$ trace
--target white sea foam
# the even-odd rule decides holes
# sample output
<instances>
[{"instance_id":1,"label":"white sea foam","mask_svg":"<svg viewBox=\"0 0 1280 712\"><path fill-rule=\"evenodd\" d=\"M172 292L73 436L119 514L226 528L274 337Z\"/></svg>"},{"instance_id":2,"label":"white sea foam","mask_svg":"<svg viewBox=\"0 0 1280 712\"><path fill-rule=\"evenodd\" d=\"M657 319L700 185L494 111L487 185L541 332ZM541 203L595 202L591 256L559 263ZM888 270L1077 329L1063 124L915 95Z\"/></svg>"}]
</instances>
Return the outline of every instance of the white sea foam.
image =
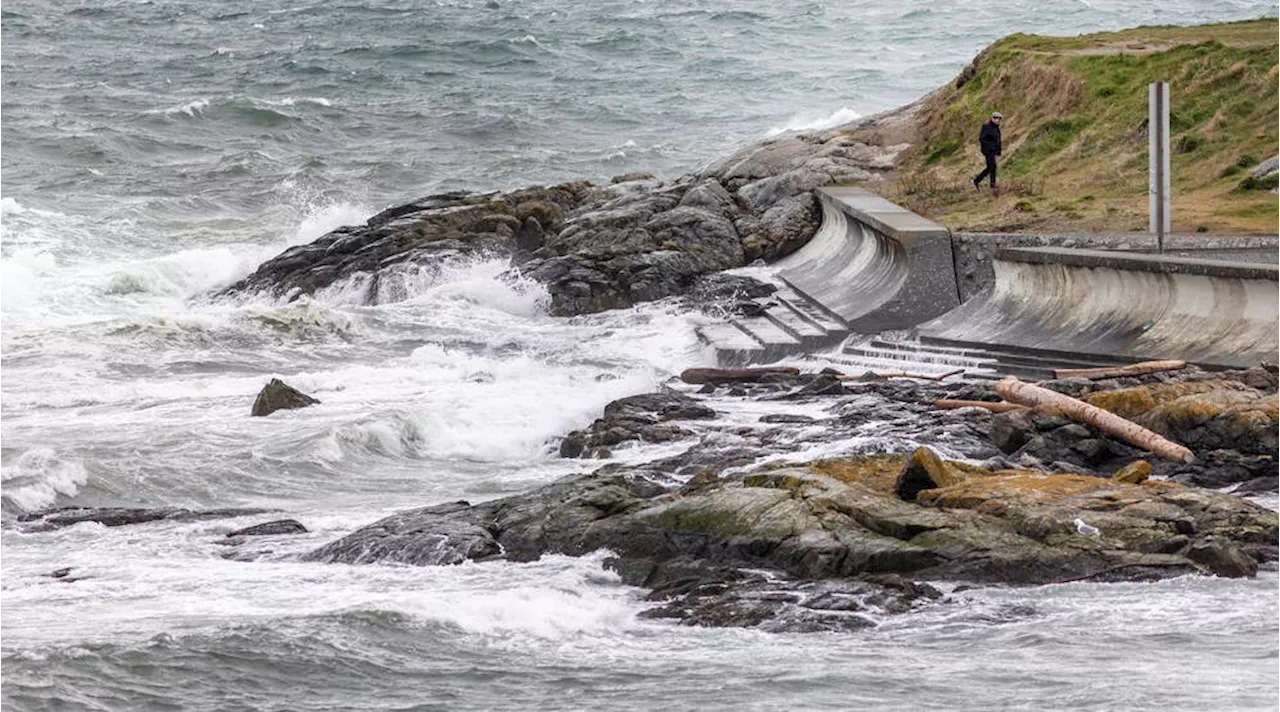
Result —
<instances>
[{"instance_id":1,"label":"white sea foam","mask_svg":"<svg viewBox=\"0 0 1280 712\"><path fill-rule=\"evenodd\" d=\"M293 97L291 96L276 100L269 100L265 102L270 105L277 106L294 106L298 104L312 104L325 107L330 107L334 104L331 100L323 97Z\"/></svg>"},{"instance_id":2,"label":"white sea foam","mask_svg":"<svg viewBox=\"0 0 1280 712\"><path fill-rule=\"evenodd\" d=\"M366 207L352 202L333 202L307 206L302 220L287 242L289 246L308 243L338 227L353 225L362 225L374 213Z\"/></svg>"},{"instance_id":3,"label":"white sea foam","mask_svg":"<svg viewBox=\"0 0 1280 712\"><path fill-rule=\"evenodd\" d=\"M87 480L87 473L82 462L77 459L63 459L54 450L47 448L37 448L22 453L13 464L0 469L0 480L3 484L3 497L25 511L30 512L49 507L54 504L59 496L74 496Z\"/></svg>"},{"instance_id":4,"label":"white sea foam","mask_svg":"<svg viewBox=\"0 0 1280 712\"><path fill-rule=\"evenodd\" d=\"M842 107L827 115L819 116L806 112L794 115L787 120L783 125L771 127L766 133L767 136L775 136L783 133L820 130L835 127L861 118L862 114L848 106Z\"/></svg>"},{"instance_id":5,"label":"white sea foam","mask_svg":"<svg viewBox=\"0 0 1280 712\"><path fill-rule=\"evenodd\" d=\"M0 218L21 215L26 209L15 199L8 197L0 198Z\"/></svg>"},{"instance_id":6,"label":"white sea foam","mask_svg":"<svg viewBox=\"0 0 1280 712\"><path fill-rule=\"evenodd\" d=\"M149 113L157 113L167 115L183 114L190 117L194 117L198 114L202 114L210 106L210 101L206 99L195 99L184 103L158 110L146 112Z\"/></svg>"}]
</instances>

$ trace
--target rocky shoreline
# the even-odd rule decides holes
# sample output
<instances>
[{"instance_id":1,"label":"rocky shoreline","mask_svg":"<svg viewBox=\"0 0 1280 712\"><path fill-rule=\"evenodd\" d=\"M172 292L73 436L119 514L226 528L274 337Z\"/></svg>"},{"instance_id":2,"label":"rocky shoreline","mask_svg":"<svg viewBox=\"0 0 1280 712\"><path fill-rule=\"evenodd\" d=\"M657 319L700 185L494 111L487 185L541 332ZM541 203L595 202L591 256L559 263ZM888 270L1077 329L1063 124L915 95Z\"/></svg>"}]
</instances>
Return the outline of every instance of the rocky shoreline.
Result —
<instances>
[{"instance_id":1,"label":"rocky shoreline","mask_svg":"<svg viewBox=\"0 0 1280 712\"><path fill-rule=\"evenodd\" d=\"M1247 578L1277 566L1278 513L1239 495L1277 491L1277 374L1264 368L1211 373L1193 368L1108 380L1065 379L1042 384L1125 416L1190 447L1197 459L1190 463L1161 460L1042 406L994 413L982 407L937 408L936 400L998 401L992 382L847 376L828 368L814 373L769 373L751 382L688 384L673 380L658 392L622 398L606 406L601 418L561 439L560 456L582 460L585 470L521 494L479 503L449 502L400 512L296 557L310 562L428 566L610 552L605 564L625 584L644 588L652 605L642 615L691 625L756 627L770 631L850 631L928 606L963 604L963 589L973 585L1039 585L1084 580L1141 580L1191 574ZM91 521L110 526L265 515L267 510L177 510L69 508L24 515L14 526L33 533ZM307 527L290 519L233 530L217 542L233 560L278 559L277 546L296 547ZM645 459L644 452L656 443L677 454ZM80 580L60 569L51 576L64 583Z\"/></svg>"},{"instance_id":2,"label":"rocky shoreline","mask_svg":"<svg viewBox=\"0 0 1280 712\"><path fill-rule=\"evenodd\" d=\"M878 126L908 125L916 104L821 133L770 140L668 182L646 174L620 175L607 185L579 182L490 193L455 192L430 196L379 212L360 226L342 227L263 263L255 272L213 295L220 300L259 294L291 300L341 285L360 294L367 305L403 300L407 281L440 268L447 261L479 254L511 256L514 271L544 283L551 294L550 312L557 315L593 313L686 293L699 277L759 261L772 262L802 247L816 233L822 214L811 190L823 185L881 180L895 169L897 158L910 145L893 132L876 132Z\"/></svg>"},{"instance_id":3,"label":"rocky shoreline","mask_svg":"<svg viewBox=\"0 0 1280 712\"><path fill-rule=\"evenodd\" d=\"M1198 463L1163 462L1043 407L998 414L979 408L936 410L934 399L997 400L988 382L948 383L867 377L842 381L835 373L777 374L761 382L702 389L678 388L616 400L597 422L564 438L562 456L605 458L605 464L519 495L481 503L453 502L401 512L302 556L309 561L355 564L449 565L469 561L531 561L545 554L583 555L603 548L612 553L606 564L627 584L644 587L655 606L644 614L695 625L754 626L773 631L851 630L870 626L883 616L956 601L956 588L971 584L1032 585L1078 580L1140 580L1192 573L1247 577L1277 561L1277 513L1248 500L1196 484L1234 484L1248 491L1275 491L1276 378L1263 369L1214 374L1194 370L1096 382L1052 381L1047 386L1131 412L1149 397L1146 422L1170 435L1188 435ZM680 455L634 464L608 463L618 447L687 441ZM824 444L851 454L808 461L804 454ZM1222 447L1228 438L1251 442L1241 450Z\"/></svg>"}]
</instances>

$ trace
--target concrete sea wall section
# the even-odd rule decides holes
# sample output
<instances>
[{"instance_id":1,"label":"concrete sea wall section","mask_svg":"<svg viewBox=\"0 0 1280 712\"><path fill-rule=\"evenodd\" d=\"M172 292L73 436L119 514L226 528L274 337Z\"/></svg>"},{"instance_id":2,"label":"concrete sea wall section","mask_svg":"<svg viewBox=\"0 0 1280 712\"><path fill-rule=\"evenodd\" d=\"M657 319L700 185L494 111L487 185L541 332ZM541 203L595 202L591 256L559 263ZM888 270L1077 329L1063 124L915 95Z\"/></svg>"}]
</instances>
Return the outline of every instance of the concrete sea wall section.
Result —
<instances>
[{"instance_id":1,"label":"concrete sea wall section","mask_svg":"<svg viewBox=\"0 0 1280 712\"><path fill-rule=\"evenodd\" d=\"M714 349L717 362L726 367L775 361L790 355L833 347L852 334L907 329L959 305L950 236L947 229L861 188L831 187L815 190L823 212L823 224L805 247L775 264L775 273L783 286L774 295L758 300L752 316L740 316L698 328L699 338Z\"/></svg>"},{"instance_id":2,"label":"concrete sea wall section","mask_svg":"<svg viewBox=\"0 0 1280 712\"><path fill-rule=\"evenodd\" d=\"M777 274L790 288L821 304L855 332L867 333L908 328L960 305L951 241L947 229L861 188L833 187L815 190L823 209L823 226L806 247L777 264Z\"/></svg>"},{"instance_id":3,"label":"concrete sea wall section","mask_svg":"<svg viewBox=\"0 0 1280 712\"><path fill-rule=\"evenodd\" d=\"M1120 363L1149 358L1181 358L1210 367L1245 366L1278 359L1277 237L1184 235L1166 237L1166 254L1154 255L1154 236L1143 234L1037 235L955 233L867 191L849 186L817 189L823 212L823 226L806 246L774 267L783 286L776 295L758 300L758 315L702 327L698 332L724 366L762 363L834 346L851 335L913 330L920 346L848 340L845 353L908 360L931 349L929 360L959 353L1001 371L1031 373L1058 360L1067 365Z\"/></svg>"},{"instance_id":4,"label":"concrete sea wall section","mask_svg":"<svg viewBox=\"0 0 1280 712\"><path fill-rule=\"evenodd\" d=\"M919 325L917 332L923 342L953 346L1005 347L1120 360L1177 358L1213 367L1248 367L1263 361L1275 362L1280 335L1276 265L1241 263L1144 254L1049 247L999 249L993 263L994 285L943 316Z\"/></svg>"}]
</instances>

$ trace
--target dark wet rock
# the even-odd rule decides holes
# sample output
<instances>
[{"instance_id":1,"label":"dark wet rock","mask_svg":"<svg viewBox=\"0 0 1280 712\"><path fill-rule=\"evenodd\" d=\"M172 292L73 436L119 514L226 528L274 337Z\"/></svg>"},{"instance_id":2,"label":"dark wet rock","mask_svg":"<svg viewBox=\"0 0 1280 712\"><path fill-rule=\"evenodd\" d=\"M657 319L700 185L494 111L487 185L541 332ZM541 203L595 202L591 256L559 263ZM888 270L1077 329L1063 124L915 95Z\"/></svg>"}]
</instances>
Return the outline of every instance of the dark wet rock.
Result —
<instances>
[{"instance_id":1,"label":"dark wet rock","mask_svg":"<svg viewBox=\"0 0 1280 712\"><path fill-rule=\"evenodd\" d=\"M798 581L790 578L730 569L697 573L657 586L647 598L664 604L641 613L642 618L675 619L685 625L708 627L756 627L772 632L847 632L875 627L873 616L908 612L939 600L942 595L933 587L893 576L870 576L842 580Z\"/></svg>"},{"instance_id":2,"label":"dark wet rock","mask_svg":"<svg viewBox=\"0 0 1280 712\"><path fill-rule=\"evenodd\" d=\"M1257 494L1269 492L1276 492L1280 487L1280 477L1274 475L1270 476L1261 476L1245 481L1232 491L1235 494L1243 495L1252 494Z\"/></svg>"},{"instance_id":3,"label":"dark wet rock","mask_svg":"<svg viewBox=\"0 0 1280 712\"><path fill-rule=\"evenodd\" d=\"M907 501L914 501L919 493L924 490L950 486L958 483L963 477L946 463L930 448L920 446L908 459L898 477L894 487L894 494L900 499Z\"/></svg>"},{"instance_id":4,"label":"dark wet rock","mask_svg":"<svg viewBox=\"0 0 1280 712\"><path fill-rule=\"evenodd\" d=\"M696 173L665 182L647 174L626 174L603 186L579 182L494 193L446 192L389 208L360 225L340 227L309 244L293 247L261 265L254 273L219 293L223 298L256 293L291 300L344 282L348 291L359 291L367 305L402 300L408 295L405 285L451 260L480 255L506 255L522 273L544 283L551 295L551 313L564 315L595 312L686 293L706 275L760 260L775 261L802 247L817 230L822 216L812 188L850 180L868 180L892 170L903 146L883 147L864 144L847 132L834 131L808 137L787 137L750 147Z\"/></svg>"},{"instance_id":5,"label":"dark wet rock","mask_svg":"<svg viewBox=\"0 0 1280 712\"><path fill-rule=\"evenodd\" d=\"M612 402L605 406L603 415L606 420L648 420L652 422L669 420L710 419L716 416L715 411L692 398L676 393L651 393L626 397Z\"/></svg>"},{"instance_id":6,"label":"dark wet rock","mask_svg":"<svg viewBox=\"0 0 1280 712\"><path fill-rule=\"evenodd\" d=\"M678 393L652 393L628 397L612 402L605 407L603 416L586 429L572 431L562 440L559 450L561 457L599 456L600 449L612 447L627 441L666 442L691 436L691 431L670 421L708 420L716 416L715 411L692 398Z\"/></svg>"},{"instance_id":7,"label":"dark wet rock","mask_svg":"<svg viewBox=\"0 0 1280 712\"><path fill-rule=\"evenodd\" d=\"M364 302L375 304L404 298L394 285L421 269L429 269L444 258L491 252L510 254L537 241L526 219L533 218L544 235L557 233L564 225L565 215L583 205L591 191L588 183L571 183L562 185L511 191L503 194L455 192L433 195L383 211L367 220L365 225L341 227L306 245L295 246L259 266L258 270L224 291L224 295L263 293L279 298L291 298L312 293L344 280L364 287Z\"/></svg>"},{"instance_id":8,"label":"dark wet rock","mask_svg":"<svg viewBox=\"0 0 1280 712\"><path fill-rule=\"evenodd\" d=\"M1210 536L1193 544L1186 553L1187 558L1205 568L1215 575L1231 578L1253 577L1258 569L1258 561L1242 551L1240 547L1229 541Z\"/></svg>"},{"instance_id":9,"label":"dark wet rock","mask_svg":"<svg viewBox=\"0 0 1280 712\"><path fill-rule=\"evenodd\" d=\"M1044 467L1047 462L1057 470L1101 475L1117 470L1143 455L1142 451L1104 435L1088 427L1071 422L1051 411L1038 408L1018 410L995 414L991 417L990 434L992 442L1013 461L1025 467Z\"/></svg>"},{"instance_id":10,"label":"dark wet rock","mask_svg":"<svg viewBox=\"0 0 1280 712\"><path fill-rule=\"evenodd\" d=\"M273 378L264 387L257 396L252 407L251 416L266 416L278 410L303 408L321 402L316 399L295 389L278 379Z\"/></svg>"},{"instance_id":11,"label":"dark wet rock","mask_svg":"<svg viewBox=\"0 0 1280 712\"><path fill-rule=\"evenodd\" d=\"M85 522L95 522L109 527L113 527L157 521L196 521L264 514L274 510L253 508L231 508L200 510L173 508L111 508L65 507L21 515L17 520L23 530L30 531L47 531L66 527Z\"/></svg>"},{"instance_id":12,"label":"dark wet rock","mask_svg":"<svg viewBox=\"0 0 1280 712\"><path fill-rule=\"evenodd\" d=\"M625 467L609 466L591 474L566 477L528 493L476 505L456 503L403 512L373 524L305 556L306 560L357 563L441 564L495 558L526 562L548 553L579 555L606 548L615 555L607 563L629 584L650 588L663 605L650 614L700 625L754 626L779 630L829 630L862 624L832 612L884 614L909 610L920 601L939 598L936 589L919 581L942 580L1028 584L1105 574L1111 580L1178 574L1193 566L1223 575L1249 575L1248 561L1276 559L1277 513L1231 495L1164 482L1125 483L1099 477L1019 471L991 472L918 452L914 460L900 455L867 455L764 470L737 479L704 470L681 487ZM912 466L945 470L906 502L895 493ZM1103 532L1098 537L1079 534L1076 519L1083 519Z\"/></svg>"},{"instance_id":13,"label":"dark wet rock","mask_svg":"<svg viewBox=\"0 0 1280 712\"><path fill-rule=\"evenodd\" d=\"M300 522L290 519L283 519L263 523L240 529L226 534L227 538L237 537L264 536L307 533L309 531Z\"/></svg>"},{"instance_id":14,"label":"dark wet rock","mask_svg":"<svg viewBox=\"0 0 1280 712\"><path fill-rule=\"evenodd\" d=\"M453 502L409 511L383 519L375 525L307 554L303 560L354 564L378 562L417 565L448 565L470 560L485 560L500 555L502 550L489 528L458 515L475 511L468 502Z\"/></svg>"},{"instance_id":15,"label":"dark wet rock","mask_svg":"<svg viewBox=\"0 0 1280 712\"><path fill-rule=\"evenodd\" d=\"M741 312L740 305L745 304L757 305L753 300L765 298L777 291L776 286L750 277L720 273L701 276L694 280L683 300L687 308L696 309L719 317L729 314Z\"/></svg>"},{"instance_id":16,"label":"dark wet rock","mask_svg":"<svg viewBox=\"0 0 1280 712\"><path fill-rule=\"evenodd\" d=\"M1237 484L1249 484L1258 479L1257 491L1266 491L1266 483L1275 479L1279 470L1276 459L1269 455L1247 455L1231 450L1215 450L1198 454L1194 463L1178 463L1162 460L1151 460L1154 474L1185 484L1217 489Z\"/></svg>"},{"instance_id":17,"label":"dark wet rock","mask_svg":"<svg viewBox=\"0 0 1280 712\"><path fill-rule=\"evenodd\" d=\"M809 424L815 422L814 418L810 416L799 414L776 413L763 415L759 418L759 422L766 423L776 423Z\"/></svg>"},{"instance_id":18,"label":"dark wet rock","mask_svg":"<svg viewBox=\"0 0 1280 712\"><path fill-rule=\"evenodd\" d=\"M797 382L801 384L797 389L784 395L776 397L780 400L792 400L818 396L844 395L848 393L843 383L837 376L822 373L814 375L806 375L789 379L788 382Z\"/></svg>"}]
</instances>

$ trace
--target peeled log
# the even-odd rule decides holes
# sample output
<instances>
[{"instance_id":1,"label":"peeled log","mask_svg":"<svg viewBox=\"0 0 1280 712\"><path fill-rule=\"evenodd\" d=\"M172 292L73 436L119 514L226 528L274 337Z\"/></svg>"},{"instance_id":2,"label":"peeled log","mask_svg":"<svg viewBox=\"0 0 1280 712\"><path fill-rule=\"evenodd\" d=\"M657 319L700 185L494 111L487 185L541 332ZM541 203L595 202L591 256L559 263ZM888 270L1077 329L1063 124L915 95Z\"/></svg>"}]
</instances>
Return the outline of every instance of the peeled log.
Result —
<instances>
[{"instance_id":1,"label":"peeled log","mask_svg":"<svg viewBox=\"0 0 1280 712\"><path fill-rule=\"evenodd\" d=\"M1052 406L1066 416L1160 456L1179 462L1188 463L1194 460L1194 455L1188 448L1168 440L1158 434L1110 412L1071 397L1037 386L1023 382L1013 377L1007 377L997 382L995 392L1009 401L1030 406Z\"/></svg>"},{"instance_id":2,"label":"peeled log","mask_svg":"<svg viewBox=\"0 0 1280 712\"><path fill-rule=\"evenodd\" d=\"M982 408L992 412L999 413L1028 408L1026 406L1005 401L996 402L988 401L946 399L934 400L933 406L942 409L954 409L970 407Z\"/></svg>"},{"instance_id":3,"label":"peeled log","mask_svg":"<svg viewBox=\"0 0 1280 712\"><path fill-rule=\"evenodd\" d=\"M1182 360L1158 360L1135 363L1116 367L1105 367L1078 369L1057 369L1053 371L1054 377L1059 379L1072 378L1081 378L1093 380L1099 379L1141 375L1185 368L1187 364Z\"/></svg>"},{"instance_id":4,"label":"peeled log","mask_svg":"<svg viewBox=\"0 0 1280 712\"><path fill-rule=\"evenodd\" d=\"M744 382L757 382L769 375L786 375L795 376L800 374L800 369L792 367L758 367L754 368L693 368L687 369L680 374L680 378L683 382L694 384Z\"/></svg>"}]
</instances>

